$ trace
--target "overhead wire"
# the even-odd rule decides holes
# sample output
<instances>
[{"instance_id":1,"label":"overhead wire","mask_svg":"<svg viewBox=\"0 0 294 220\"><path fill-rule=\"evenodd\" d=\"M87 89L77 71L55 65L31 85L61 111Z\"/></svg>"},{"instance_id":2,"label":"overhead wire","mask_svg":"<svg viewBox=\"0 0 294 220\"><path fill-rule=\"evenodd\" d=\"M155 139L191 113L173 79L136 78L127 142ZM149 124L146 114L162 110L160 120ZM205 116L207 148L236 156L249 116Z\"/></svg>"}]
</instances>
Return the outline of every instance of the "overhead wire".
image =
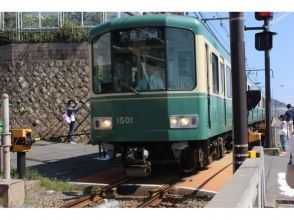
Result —
<instances>
[{"instance_id":1,"label":"overhead wire","mask_svg":"<svg viewBox=\"0 0 294 220\"><path fill-rule=\"evenodd\" d=\"M202 22L205 27L212 35L214 37L217 39L219 39L217 37L209 25L210 24L205 23L207 22ZM202 13L198 12L199 14L198 19L201 21L203 21L205 18Z\"/></svg>"},{"instance_id":2,"label":"overhead wire","mask_svg":"<svg viewBox=\"0 0 294 220\"><path fill-rule=\"evenodd\" d=\"M205 22L205 23L213 33L213 34L216 38L221 40L226 46L228 49L229 47L229 43L228 45L227 39L226 41L223 37L214 26L215 25L211 25ZM206 19L206 16L203 14L205 13L199 12L200 16L204 19ZM216 35L217 33L218 37Z\"/></svg>"},{"instance_id":3,"label":"overhead wire","mask_svg":"<svg viewBox=\"0 0 294 220\"><path fill-rule=\"evenodd\" d=\"M221 19L220 21L220 25L224 30L226 32L228 39L230 36L230 34L228 30L227 30L225 25ZM217 11L216 13L217 17L220 18L221 18L221 17Z\"/></svg>"},{"instance_id":4,"label":"overhead wire","mask_svg":"<svg viewBox=\"0 0 294 220\"><path fill-rule=\"evenodd\" d=\"M285 13L278 17L269 24L269 28L270 27L276 24L284 19L289 15L293 13L291 12L287 12L289 13Z\"/></svg>"}]
</instances>

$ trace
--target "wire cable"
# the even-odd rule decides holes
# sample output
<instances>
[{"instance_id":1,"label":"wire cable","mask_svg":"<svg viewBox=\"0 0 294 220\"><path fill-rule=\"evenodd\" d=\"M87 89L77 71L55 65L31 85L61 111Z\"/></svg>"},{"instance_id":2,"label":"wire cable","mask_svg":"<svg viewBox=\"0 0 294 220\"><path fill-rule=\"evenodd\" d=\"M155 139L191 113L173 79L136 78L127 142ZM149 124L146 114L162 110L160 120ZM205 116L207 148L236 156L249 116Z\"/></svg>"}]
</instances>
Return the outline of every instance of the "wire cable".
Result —
<instances>
[{"instance_id":1,"label":"wire cable","mask_svg":"<svg viewBox=\"0 0 294 220\"><path fill-rule=\"evenodd\" d=\"M227 39L226 41L223 37L217 30L213 25L209 25L208 23L205 23L206 27L207 25L211 31L216 39L220 39L226 46L228 49L229 47L229 43L228 45ZM207 17L205 16L204 13L199 12L200 16L204 19ZM216 35L216 34L219 36L218 38Z\"/></svg>"},{"instance_id":2,"label":"wire cable","mask_svg":"<svg viewBox=\"0 0 294 220\"><path fill-rule=\"evenodd\" d=\"M221 19L220 21L220 25L224 30L225 31L228 38L230 37L230 34L228 30L227 30L225 25ZM217 17L220 18L221 18L221 17L217 11L216 13Z\"/></svg>"},{"instance_id":3,"label":"wire cable","mask_svg":"<svg viewBox=\"0 0 294 220\"><path fill-rule=\"evenodd\" d=\"M278 17L269 24L269 28L270 27L276 24L284 19L289 15L293 13L291 12L287 12L289 13L285 13Z\"/></svg>"}]
</instances>

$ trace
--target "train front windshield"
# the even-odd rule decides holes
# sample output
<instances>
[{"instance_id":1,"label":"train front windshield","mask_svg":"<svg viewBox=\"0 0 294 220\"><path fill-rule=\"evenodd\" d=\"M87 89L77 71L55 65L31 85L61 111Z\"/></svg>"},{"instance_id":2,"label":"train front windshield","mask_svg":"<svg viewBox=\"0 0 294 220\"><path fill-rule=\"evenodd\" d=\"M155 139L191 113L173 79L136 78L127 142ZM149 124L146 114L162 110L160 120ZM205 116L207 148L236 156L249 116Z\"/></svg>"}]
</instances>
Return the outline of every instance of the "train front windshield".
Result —
<instances>
[{"instance_id":1,"label":"train front windshield","mask_svg":"<svg viewBox=\"0 0 294 220\"><path fill-rule=\"evenodd\" d=\"M115 31L102 35L93 41L93 89L96 94L105 93L141 92L156 91L193 90L196 85L195 58L195 37L192 31L183 29L164 27L145 27Z\"/></svg>"}]
</instances>

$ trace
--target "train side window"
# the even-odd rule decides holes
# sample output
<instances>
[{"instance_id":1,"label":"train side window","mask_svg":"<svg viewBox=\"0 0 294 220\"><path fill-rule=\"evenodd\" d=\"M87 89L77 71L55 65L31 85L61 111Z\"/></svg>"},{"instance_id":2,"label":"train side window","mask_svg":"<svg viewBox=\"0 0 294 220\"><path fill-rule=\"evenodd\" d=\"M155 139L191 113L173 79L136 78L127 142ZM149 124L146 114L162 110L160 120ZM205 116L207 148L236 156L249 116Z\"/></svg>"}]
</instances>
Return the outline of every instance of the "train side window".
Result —
<instances>
[{"instance_id":1,"label":"train side window","mask_svg":"<svg viewBox=\"0 0 294 220\"><path fill-rule=\"evenodd\" d=\"M227 93L227 97L231 98L232 96L232 81L231 70L229 66L226 66L226 85Z\"/></svg>"},{"instance_id":2,"label":"train side window","mask_svg":"<svg viewBox=\"0 0 294 220\"><path fill-rule=\"evenodd\" d=\"M218 94L219 92L219 71L218 62L218 58L213 52L212 54L212 65L213 81L213 92Z\"/></svg>"},{"instance_id":3,"label":"train side window","mask_svg":"<svg viewBox=\"0 0 294 220\"><path fill-rule=\"evenodd\" d=\"M210 62L209 55L209 50L207 42L205 45L205 53L206 51L205 56L206 54L205 59L206 67L207 83L207 90L209 94L210 92L210 77L211 79L210 74L209 67L210 63L209 60Z\"/></svg>"},{"instance_id":4,"label":"train side window","mask_svg":"<svg viewBox=\"0 0 294 220\"><path fill-rule=\"evenodd\" d=\"M220 78L220 85L221 83L220 88L220 93L223 93L225 96L225 70L223 61L223 57L222 60L222 62L220 64L220 75L221 73Z\"/></svg>"}]
</instances>

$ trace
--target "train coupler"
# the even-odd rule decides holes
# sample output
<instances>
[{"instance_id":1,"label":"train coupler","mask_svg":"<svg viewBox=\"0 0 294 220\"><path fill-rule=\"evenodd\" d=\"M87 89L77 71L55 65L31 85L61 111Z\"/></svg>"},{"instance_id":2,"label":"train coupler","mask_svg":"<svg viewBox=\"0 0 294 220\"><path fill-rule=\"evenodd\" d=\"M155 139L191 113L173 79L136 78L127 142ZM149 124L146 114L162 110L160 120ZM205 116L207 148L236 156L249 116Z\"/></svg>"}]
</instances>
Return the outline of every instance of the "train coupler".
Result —
<instances>
[{"instance_id":1,"label":"train coupler","mask_svg":"<svg viewBox=\"0 0 294 220\"><path fill-rule=\"evenodd\" d=\"M125 167L125 174L126 176L135 177L146 177L150 175L151 173L151 163L148 161L147 163L139 165L129 165Z\"/></svg>"}]
</instances>

